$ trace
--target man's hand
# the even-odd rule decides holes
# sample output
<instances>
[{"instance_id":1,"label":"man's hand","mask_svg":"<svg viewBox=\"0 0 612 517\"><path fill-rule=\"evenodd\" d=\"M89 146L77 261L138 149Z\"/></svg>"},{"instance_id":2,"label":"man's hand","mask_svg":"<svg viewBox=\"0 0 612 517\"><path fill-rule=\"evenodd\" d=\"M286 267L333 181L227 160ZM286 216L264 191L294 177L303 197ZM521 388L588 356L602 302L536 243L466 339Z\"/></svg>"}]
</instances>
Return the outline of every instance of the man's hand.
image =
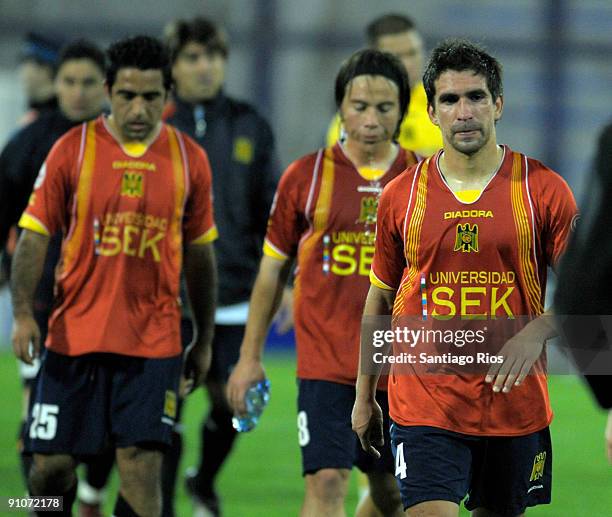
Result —
<instances>
[{"instance_id":1,"label":"man's hand","mask_svg":"<svg viewBox=\"0 0 612 517\"><path fill-rule=\"evenodd\" d=\"M283 293L280 305L275 318L275 321L277 325L276 329L278 334L281 335L285 334L291 330L294 326L293 305L293 289L289 287L284 287Z\"/></svg>"},{"instance_id":2,"label":"man's hand","mask_svg":"<svg viewBox=\"0 0 612 517\"><path fill-rule=\"evenodd\" d=\"M609 411L607 424L605 432L606 446L608 461L612 466L612 409Z\"/></svg>"},{"instance_id":3,"label":"man's hand","mask_svg":"<svg viewBox=\"0 0 612 517\"><path fill-rule=\"evenodd\" d=\"M12 342L14 352L17 358L29 365L32 365L33 359L39 356L40 352L40 331L36 322L32 316L28 314L15 316L12 333Z\"/></svg>"},{"instance_id":4,"label":"man's hand","mask_svg":"<svg viewBox=\"0 0 612 517\"><path fill-rule=\"evenodd\" d=\"M254 359L246 359L241 357L232 372L228 381L227 388L227 398L232 409L236 414L243 415L246 411L245 402L244 402L246 391L254 384L265 379L265 372L261 361Z\"/></svg>"},{"instance_id":5,"label":"man's hand","mask_svg":"<svg viewBox=\"0 0 612 517\"><path fill-rule=\"evenodd\" d=\"M493 391L507 393L515 386L519 386L525 379L535 362L541 355L545 341L555 334L543 318L537 318L531 322L504 344L498 354L503 357L503 362L491 366L485 378L485 383L493 383Z\"/></svg>"},{"instance_id":6,"label":"man's hand","mask_svg":"<svg viewBox=\"0 0 612 517\"><path fill-rule=\"evenodd\" d=\"M355 403L352 412L351 418L353 431L358 435L363 450L379 459L381 455L375 446L379 448L384 445L383 430L383 416L382 411L378 403L373 399L369 401L357 399Z\"/></svg>"},{"instance_id":7,"label":"man's hand","mask_svg":"<svg viewBox=\"0 0 612 517\"><path fill-rule=\"evenodd\" d=\"M183 371L180 384L180 394L183 398L203 384L210 367L212 356L212 348L210 344L193 341L185 351L185 355Z\"/></svg>"}]
</instances>

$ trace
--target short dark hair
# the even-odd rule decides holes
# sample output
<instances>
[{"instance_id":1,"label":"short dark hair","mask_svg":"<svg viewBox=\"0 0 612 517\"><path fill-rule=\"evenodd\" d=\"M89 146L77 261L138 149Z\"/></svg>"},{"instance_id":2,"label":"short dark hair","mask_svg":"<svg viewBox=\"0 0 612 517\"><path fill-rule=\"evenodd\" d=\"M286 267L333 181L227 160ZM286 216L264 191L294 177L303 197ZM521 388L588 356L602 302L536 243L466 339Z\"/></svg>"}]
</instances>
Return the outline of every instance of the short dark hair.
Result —
<instances>
[{"instance_id":1,"label":"short dark hair","mask_svg":"<svg viewBox=\"0 0 612 517\"><path fill-rule=\"evenodd\" d=\"M446 70L461 71L468 70L485 77L488 88L494 101L503 94L502 75L502 66L493 56L489 54L481 47L465 39L447 39L438 45L432 52L423 77L424 88L427 96L428 104L433 106L435 95L435 82Z\"/></svg>"},{"instance_id":2,"label":"short dark hair","mask_svg":"<svg viewBox=\"0 0 612 517\"><path fill-rule=\"evenodd\" d=\"M58 55L63 42L61 40L34 32L29 32L25 36L19 58L20 62L33 61L40 65L47 66L52 70L56 71Z\"/></svg>"},{"instance_id":3,"label":"short dark hair","mask_svg":"<svg viewBox=\"0 0 612 517\"><path fill-rule=\"evenodd\" d=\"M399 95L400 118L396 132L408 108L410 100L410 90L407 72L399 59L390 53L380 51L373 49L365 49L356 52L349 57L342 65L337 75L335 83L335 100L337 108L339 109L344 98L348 84L356 77L362 75L378 75L383 76L397 84Z\"/></svg>"},{"instance_id":4,"label":"short dark hair","mask_svg":"<svg viewBox=\"0 0 612 517\"><path fill-rule=\"evenodd\" d=\"M96 44L84 39L80 39L70 43L63 47L60 53L58 61L57 68L59 70L65 62L72 60L83 59L91 60L99 69L104 75L106 70L105 63L105 54Z\"/></svg>"},{"instance_id":5,"label":"short dark hair","mask_svg":"<svg viewBox=\"0 0 612 517\"><path fill-rule=\"evenodd\" d=\"M164 31L164 40L170 52L173 64L178 55L185 45L191 42L195 42L204 46L211 52L218 52L226 59L228 55L228 41L225 31L210 20L202 17L196 17L190 20L177 20L167 25Z\"/></svg>"},{"instance_id":6,"label":"short dark hair","mask_svg":"<svg viewBox=\"0 0 612 517\"><path fill-rule=\"evenodd\" d=\"M401 33L417 29L416 25L412 19L403 15L392 13L391 14L387 14L375 19L366 27L366 33L368 45L372 47L376 47L379 39L383 36Z\"/></svg>"},{"instance_id":7,"label":"short dark hair","mask_svg":"<svg viewBox=\"0 0 612 517\"><path fill-rule=\"evenodd\" d=\"M119 70L123 68L135 68L141 70L159 69L162 73L165 90L169 90L172 85L172 77L171 73L170 62L167 51L160 41L152 37L141 35L121 40L112 44L107 51L108 65L106 75L106 81L109 89L112 88Z\"/></svg>"}]
</instances>

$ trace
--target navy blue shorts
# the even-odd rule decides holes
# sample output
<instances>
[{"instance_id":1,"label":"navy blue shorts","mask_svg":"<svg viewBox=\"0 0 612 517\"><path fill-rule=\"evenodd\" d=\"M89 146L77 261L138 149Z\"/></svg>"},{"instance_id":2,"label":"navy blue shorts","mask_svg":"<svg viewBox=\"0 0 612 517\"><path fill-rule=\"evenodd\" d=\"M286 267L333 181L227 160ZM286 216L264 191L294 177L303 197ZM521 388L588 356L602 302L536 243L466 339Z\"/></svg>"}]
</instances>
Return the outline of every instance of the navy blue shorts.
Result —
<instances>
[{"instance_id":1,"label":"navy blue shorts","mask_svg":"<svg viewBox=\"0 0 612 517\"><path fill-rule=\"evenodd\" d=\"M383 428L385 444L379 460L362 450L358 437L351 429L351 414L355 399L355 386L320 380L298 379L298 415L297 419L298 439L302 454L303 475L311 474L323 468L350 469L355 465L365 473L378 472L387 472L393 474L393 458L390 446L387 392L378 390L376 398L382 409L384 417Z\"/></svg>"},{"instance_id":2,"label":"navy blue shorts","mask_svg":"<svg viewBox=\"0 0 612 517\"><path fill-rule=\"evenodd\" d=\"M64 453L79 457L98 453L110 442L114 447L143 446L161 447L170 443L172 430L176 416L178 384L182 368L182 355L166 358L144 358L98 353L72 357L46 350L42 360L41 368L30 403L26 434L26 450L35 453Z\"/></svg>"},{"instance_id":3,"label":"navy blue shorts","mask_svg":"<svg viewBox=\"0 0 612 517\"><path fill-rule=\"evenodd\" d=\"M458 504L468 495L465 506L470 511L480 506L504 516L514 516L523 513L527 507L550 503L552 482L552 452L549 428L527 435L515 437L483 437L466 435L432 427L423 426L407 427L392 423L391 430L392 447L395 460L395 475L398 481L404 509L426 501L443 500Z\"/></svg>"}]
</instances>

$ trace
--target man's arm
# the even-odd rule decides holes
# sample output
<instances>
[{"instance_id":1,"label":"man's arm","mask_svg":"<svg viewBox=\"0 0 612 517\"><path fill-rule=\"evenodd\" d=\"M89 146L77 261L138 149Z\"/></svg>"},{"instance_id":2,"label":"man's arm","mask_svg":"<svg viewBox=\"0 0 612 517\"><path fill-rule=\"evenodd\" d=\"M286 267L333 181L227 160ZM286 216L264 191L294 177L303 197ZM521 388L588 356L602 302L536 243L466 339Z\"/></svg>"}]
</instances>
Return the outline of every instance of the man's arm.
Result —
<instances>
[{"instance_id":1,"label":"man's arm","mask_svg":"<svg viewBox=\"0 0 612 517\"><path fill-rule=\"evenodd\" d=\"M376 457L381 457L375 446L383 446L382 411L375 399L376 389L380 375L363 373L361 365L362 359L361 355L364 349L369 349L369 336L362 334L360 351L359 370L356 387L356 398L352 413L352 429L358 436L363 449ZM365 324L368 317L377 316L391 316L396 292L371 285L366 299L363 316Z\"/></svg>"},{"instance_id":2,"label":"man's arm","mask_svg":"<svg viewBox=\"0 0 612 517\"><path fill-rule=\"evenodd\" d=\"M32 364L33 358L39 355L40 343L40 331L33 317L33 298L41 276L49 242L49 236L24 229L19 239L12 262L11 275L11 291L14 321L12 336L13 347L16 356L28 364ZM30 342L33 346L32 353L30 349Z\"/></svg>"},{"instance_id":3,"label":"man's arm","mask_svg":"<svg viewBox=\"0 0 612 517\"><path fill-rule=\"evenodd\" d=\"M217 272L213 242L203 244L188 244L185 249L184 258L184 274L194 322L194 340L188 349L184 369L184 377L191 380L193 384L189 390L196 388L203 382L210 366L212 342L214 330L214 320L217 292Z\"/></svg>"},{"instance_id":4,"label":"man's arm","mask_svg":"<svg viewBox=\"0 0 612 517\"><path fill-rule=\"evenodd\" d=\"M554 312L550 309L530 322L504 344L498 354L504 357L502 364L493 364L488 371L485 378L486 383L493 384L492 391L497 392L509 393L514 386L520 386L541 354L546 341L560 335L554 323Z\"/></svg>"},{"instance_id":5,"label":"man's arm","mask_svg":"<svg viewBox=\"0 0 612 517\"><path fill-rule=\"evenodd\" d=\"M265 378L265 374L262 363L263 351L270 323L280 304L283 292L291 267L292 260L281 260L265 255L261 259L259 270L249 302L249 313L245 333L240 351L240 358L233 371L228 382L227 397L234 411L241 413L245 412L244 399L245 393L252 384Z\"/></svg>"}]
</instances>

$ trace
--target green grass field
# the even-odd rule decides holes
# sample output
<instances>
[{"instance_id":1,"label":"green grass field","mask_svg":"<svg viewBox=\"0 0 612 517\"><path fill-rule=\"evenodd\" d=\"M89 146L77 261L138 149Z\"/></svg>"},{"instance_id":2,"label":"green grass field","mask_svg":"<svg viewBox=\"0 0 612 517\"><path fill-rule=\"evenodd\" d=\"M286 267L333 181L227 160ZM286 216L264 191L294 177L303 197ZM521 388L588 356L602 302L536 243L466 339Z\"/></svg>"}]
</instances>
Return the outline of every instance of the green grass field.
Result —
<instances>
[{"instance_id":1,"label":"green grass field","mask_svg":"<svg viewBox=\"0 0 612 517\"><path fill-rule=\"evenodd\" d=\"M268 355L266 363L267 372L272 382L272 400L258 428L241 438L221 475L218 488L223 500L224 516L229 517L247 517L254 516L285 517L298 514L303 492L295 420L296 386L294 376L294 358L289 355ZM558 517L612 517L612 469L605 460L603 444L604 414L595 407L579 380L566 376L551 379L551 395L556 415L552 428L554 447L554 477L553 504L531 510L528 515ZM0 388L3 401L3 410L0 414L0 441L3 453L0 457L0 496L16 496L24 493L15 452L15 434L20 412L20 387L13 358L8 352L0 352ZM192 395L188 403L184 420L186 440L185 451L181 472L195 463L198 446L197 439L200 421L205 411L204 394L200 391ZM181 483L179 483L176 505L178 517L191 516L191 506ZM348 515L352 515L357 499L356 481L353 477L346 506ZM114 498L117 480L113 480L110 499ZM112 508L111 500L106 511L109 516Z\"/></svg>"}]
</instances>

